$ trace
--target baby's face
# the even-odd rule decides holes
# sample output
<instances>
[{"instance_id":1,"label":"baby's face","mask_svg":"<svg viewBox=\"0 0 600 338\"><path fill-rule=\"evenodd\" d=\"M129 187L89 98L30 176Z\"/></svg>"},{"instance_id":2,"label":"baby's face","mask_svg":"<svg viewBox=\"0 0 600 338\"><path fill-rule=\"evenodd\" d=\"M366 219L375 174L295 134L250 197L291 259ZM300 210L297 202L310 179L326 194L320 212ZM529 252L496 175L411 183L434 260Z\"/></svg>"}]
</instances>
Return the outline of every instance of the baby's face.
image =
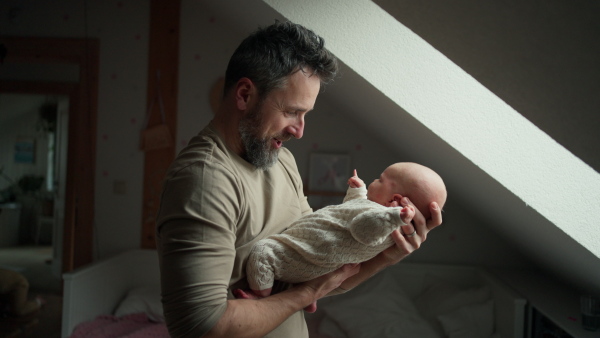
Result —
<instances>
[{"instance_id":1,"label":"baby's face","mask_svg":"<svg viewBox=\"0 0 600 338\"><path fill-rule=\"evenodd\" d=\"M367 196L368 200L372 201L385 206L389 206L389 203L393 200L394 190L395 189L394 182L390 176L388 170L386 170L381 174L379 178L375 179L367 188Z\"/></svg>"}]
</instances>

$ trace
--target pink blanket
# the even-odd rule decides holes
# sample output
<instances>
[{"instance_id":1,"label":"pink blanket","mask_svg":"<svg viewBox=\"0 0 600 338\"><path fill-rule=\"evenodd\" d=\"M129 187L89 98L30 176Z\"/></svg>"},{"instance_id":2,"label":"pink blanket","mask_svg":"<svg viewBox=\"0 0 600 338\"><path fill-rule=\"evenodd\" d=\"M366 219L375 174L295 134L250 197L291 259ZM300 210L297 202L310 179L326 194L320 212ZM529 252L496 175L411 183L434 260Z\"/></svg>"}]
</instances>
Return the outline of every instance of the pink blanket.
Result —
<instances>
[{"instance_id":1,"label":"pink blanket","mask_svg":"<svg viewBox=\"0 0 600 338\"><path fill-rule=\"evenodd\" d=\"M91 321L82 323L76 326L70 338L92 338L99 337L106 338L129 337L127 338L156 337L170 337L165 324L151 321L145 313L136 313L119 317L108 315L102 315Z\"/></svg>"}]
</instances>

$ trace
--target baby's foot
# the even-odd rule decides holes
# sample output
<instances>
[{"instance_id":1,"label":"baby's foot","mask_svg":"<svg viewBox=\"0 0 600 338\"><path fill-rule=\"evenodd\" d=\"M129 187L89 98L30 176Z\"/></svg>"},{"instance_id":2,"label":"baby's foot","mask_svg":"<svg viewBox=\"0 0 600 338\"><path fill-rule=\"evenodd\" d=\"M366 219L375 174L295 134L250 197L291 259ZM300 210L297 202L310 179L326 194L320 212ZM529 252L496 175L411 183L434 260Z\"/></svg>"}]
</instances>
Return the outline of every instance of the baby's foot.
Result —
<instances>
[{"instance_id":1,"label":"baby's foot","mask_svg":"<svg viewBox=\"0 0 600 338\"><path fill-rule=\"evenodd\" d=\"M241 289L234 289L232 292L237 299L257 299L260 298L251 291L249 289L248 292L245 291Z\"/></svg>"},{"instance_id":2,"label":"baby's foot","mask_svg":"<svg viewBox=\"0 0 600 338\"><path fill-rule=\"evenodd\" d=\"M267 288L269 289L261 290L254 290L250 289L248 290L236 289L232 291L235 297L241 299L258 299L266 297L270 295L272 290L272 288Z\"/></svg>"},{"instance_id":3,"label":"baby's foot","mask_svg":"<svg viewBox=\"0 0 600 338\"><path fill-rule=\"evenodd\" d=\"M313 313L316 312L317 308L317 303L316 301L314 302L308 306L304 308L304 312L305 311L309 313Z\"/></svg>"}]
</instances>

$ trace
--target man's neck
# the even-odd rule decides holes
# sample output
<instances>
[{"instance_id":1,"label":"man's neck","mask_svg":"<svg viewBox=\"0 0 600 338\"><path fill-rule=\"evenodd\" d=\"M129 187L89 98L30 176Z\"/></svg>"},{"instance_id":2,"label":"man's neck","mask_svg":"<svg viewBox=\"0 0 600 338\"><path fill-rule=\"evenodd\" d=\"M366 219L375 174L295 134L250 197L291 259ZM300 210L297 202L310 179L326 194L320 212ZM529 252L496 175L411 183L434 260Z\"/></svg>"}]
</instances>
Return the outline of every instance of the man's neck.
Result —
<instances>
[{"instance_id":1,"label":"man's neck","mask_svg":"<svg viewBox=\"0 0 600 338\"><path fill-rule=\"evenodd\" d=\"M222 107L215 115L215 117L212 122L213 126L230 149L237 154L241 156L243 155L243 149L239 129L239 113L231 111L227 111L225 107Z\"/></svg>"}]
</instances>

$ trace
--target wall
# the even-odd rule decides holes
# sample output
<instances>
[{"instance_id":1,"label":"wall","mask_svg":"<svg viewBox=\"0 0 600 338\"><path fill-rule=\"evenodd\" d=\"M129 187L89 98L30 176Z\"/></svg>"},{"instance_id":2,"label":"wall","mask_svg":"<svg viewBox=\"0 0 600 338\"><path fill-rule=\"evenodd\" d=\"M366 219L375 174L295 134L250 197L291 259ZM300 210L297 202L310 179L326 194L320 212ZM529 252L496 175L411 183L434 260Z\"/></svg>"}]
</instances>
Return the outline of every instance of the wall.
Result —
<instances>
[{"instance_id":1,"label":"wall","mask_svg":"<svg viewBox=\"0 0 600 338\"><path fill-rule=\"evenodd\" d=\"M91 1L89 7L89 34L100 38L100 76L98 103L96 189L95 229L96 233L96 248L99 257L110 255L127 249L139 247L140 240L143 168L143 154L139 149L140 131L142 130L146 114L147 69L148 65L149 7L147 0L109 2L103 1Z\"/></svg>"}]
</instances>

